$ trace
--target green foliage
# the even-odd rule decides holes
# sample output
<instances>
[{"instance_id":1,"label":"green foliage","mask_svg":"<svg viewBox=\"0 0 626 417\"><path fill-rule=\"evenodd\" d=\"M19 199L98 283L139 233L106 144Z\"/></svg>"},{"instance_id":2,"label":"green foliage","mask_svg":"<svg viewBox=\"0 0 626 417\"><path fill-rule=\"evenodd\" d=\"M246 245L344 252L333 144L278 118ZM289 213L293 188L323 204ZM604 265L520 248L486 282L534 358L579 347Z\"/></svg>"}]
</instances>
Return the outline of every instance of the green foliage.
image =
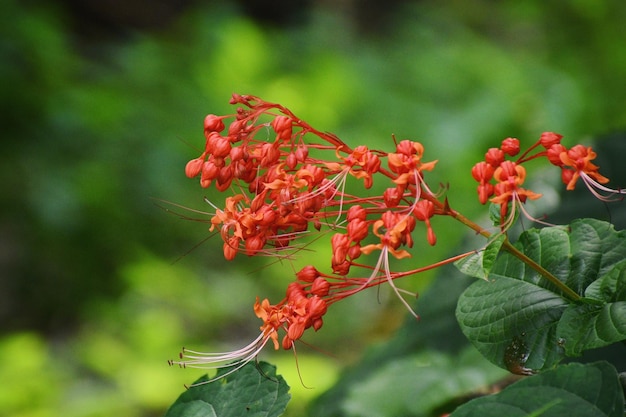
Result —
<instances>
[{"instance_id":1,"label":"green foliage","mask_svg":"<svg viewBox=\"0 0 626 417\"><path fill-rule=\"evenodd\" d=\"M496 262L489 277L489 282L482 281L474 283L460 297L457 309L457 317L463 331L481 353L497 365L518 373L531 373L535 370L550 368L562 360L565 354L578 354L583 350L602 346L626 339L623 303L607 303L617 297L624 294L623 280L619 279L626 254L626 233L615 231L611 224L592 219L574 221L569 228L557 227L529 230L521 235L516 245L526 256L536 262L582 296L588 287L590 295L597 294L599 287L603 288L603 299L570 300L547 279L521 259L510 253L503 253Z\"/></svg>"},{"instance_id":2,"label":"green foliage","mask_svg":"<svg viewBox=\"0 0 626 417\"><path fill-rule=\"evenodd\" d=\"M491 269L487 280L475 281L459 295L456 316L464 334L477 350L467 346L453 353L431 350L438 343L431 339L437 332L430 326L439 325L428 321L425 328L408 338L403 332L386 344L381 345L342 378L335 387L319 399L312 413L328 416L425 416L454 409L455 400L471 394L477 387L485 387L503 376L485 365L484 358L513 373L532 376L517 382L497 394L470 401L453 412L453 416L477 415L560 416L568 409L573 416L622 416L624 411L624 396L614 367L607 363L556 365L567 356L578 355L585 350L606 346L626 339L626 314L624 310L626 289L626 232L616 232L611 224L593 219L580 219L565 227L558 226L527 230L520 236L514 250L500 237L496 246L501 255L458 267L461 272ZM425 303L433 302L445 292L452 296L451 286L435 285L425 297ZM552 274L558 281L576 289L577 298L569 299L541 268ZM451 305L443 310L425 311L425 318L451 310ZM412 333L418 332L407 324L403 330Z\"/></svg>"},{"instance_id":3,"label":"green foliage","mask_svg":"<svg viewBox=\"0 0 626 417\"><path fill-rule=\"evenodd\" d=\"M282 415L290 398L289 387L281 376L276 375L276 368L264 362L258 363L249 363L234 372L232 368L222 368L214 378L220 378L216 381L210 382L207 376L201 377L185 392L179 397L166 413L164 417L238 417L242 416L261 417L272 417Z\"/></svg>"},{"instance_id":4,"label":"green foliage","mask_svg":"<svg viewBox=\"0 0 626 417\"><path fill-rule=\"evenodd\" d=\"M204 114L223 110L232 91L257 94L285 104L319 128L335 132L349 143L388 146L391 134L424 141L432 158L441 158L442 182L454 184L455 201L474 214L478 212L468 174L471 164L497 138L512 134L530 138L547 127L577 138L625 127L623 80L626 76L624 8L620 1L553 3L539 1L493 3L483 0L441 6L438 1L420 1L403 8L383 36L353 31L355 24L335 11L311 13L310 22L291 29L268 28L238 13L230 6L197 6L155 32L125 29L121 38L85 39L75 29L65 3L0 1L0 104L3 116L3 139L0 144L1 208L0 353L7 361L0 370L0 409L9 416L127 416L161 415L186 381L196 378L194 371L168 368L165 361L185 342L219 349L214 340L240 341L259 329L250 309L254 294L280 293L293 268L282 264L265 270L266 262L225 266L214 240L190 250L209 235L205 223L181 221L155 206L153 196L206 212L195 185L184 180L183 163L196 152L190 144L200 138ZM399 314L372 295L336 307L331 321L311 342L338 355L334 368L350 361L331 390L306 390L321 398L310 407L312 416L342 415L358 392L352 386L374 387L375 373L396 369L392 362L405 363L434 354L443 365L438 384L450 378L450 365L467 344L453 318L458 286L467 282L447 269L417 302L422 322L408 321L394 334ZM565 354L589 353L588 346L607 343L623 335L619 274L589 284L584 297L602 302L567 306L564 313L586 318L586 332L567 336ZM442 224L432 259L443 259L463 234ZM487 362L474 368L477 384L492 379L499 370ZM579 216L582 203L561 206L567 221ZM357 360L360 350L382 335L390 337ZM294 398L286 412L305 409L304 399L291 392ZM299 360L306 363L310 352L300 348ZM205 220L205 216L180 210L183 215ZM433 378L437 367L419 369ZM624 172L620 161L611 176ZM620 158L625 149L605 154ZM598 216L609 216L600 203ZM623 211L611 210L614 221ZM425 250L418 260L428 261ZM620 136L613 143L626 143Z\"/></svg>"},{"instance_id":5,"label":"green foliage","mask_svg":"<svg viewBox=\"0 0 626 417\"><path fill-rule=\"evenodd\" d=\"M409 415L414 416L427 415L449 401L467 394L477 387L487 386L503 376L501 371L486 365L484 358L474 349L469 346L453 356L443 353L427 350L392 361L377 367L366 378L351 385L346 398L342 400L344 413L349 416L394 416Z\"/></svg>"},{"instance_id":6,"label":"green foliage","mask_svg":"<svg viewBox=\"0 0 626 417\"><path fill-rule=\"evenodd\" d=\"M518 417L559 417L563 416L580 417L622 417L624 413L624 399L615 368L606 362L599 362L591 364L571 364L516 382L497 394L476 399L458 408L450 417L476 416L487 417L499 417L503 416Z\"/></svg>"}]
</instances>

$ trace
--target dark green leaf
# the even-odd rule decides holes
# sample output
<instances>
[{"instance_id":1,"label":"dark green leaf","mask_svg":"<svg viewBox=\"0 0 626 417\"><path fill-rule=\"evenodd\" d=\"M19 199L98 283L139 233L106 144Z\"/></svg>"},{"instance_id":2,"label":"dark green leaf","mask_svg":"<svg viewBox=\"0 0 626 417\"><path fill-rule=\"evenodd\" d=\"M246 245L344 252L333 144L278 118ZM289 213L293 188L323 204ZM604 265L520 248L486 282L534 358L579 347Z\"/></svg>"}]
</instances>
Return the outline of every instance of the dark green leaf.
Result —
<instances>
[{"instance_id":1,"label":"dark green leaf","mask_svg":"<svg viewBox=\"0 0 626 417\"><path fill-rule=\"evenodd\" d=\"M607 302L622 301L626 301L626 260L618 263L605 275L601 277L588 286L584 293L586 297Z\"/></svg>"},{"instance_id":2,"label":"dark green leaf","mask_svg":"<svg viewBox=\"0 0 626 417\"><path fill-rule=\"evenodd\" d=\"M624 398L615 369L605 361L586 365L578 364L565 365L535 376L526 378L506 388L498 394L479 398L466 403L452 413L450 417L478 416L485 417L528 417L532 416L553 417L624 417Z\"/></svg>"},{"instance_id":3,"label":"dark green leaf","mask_svg":"<svg viewBox=\"0 0 626 417\"><path fill-rule=\"evenodd\" d=\"M626 339L626 301L622 301L598 306L586 304L570 306L564 313L557 328L557 334L565 348L566 354L570 356L579 356L584 350L602 347Z\"/></svg>"},{"instance_id":4,"label":"dark green leaf","mask_svg":"<svg viewBox=\"0 0 626 417\"><path fill-rule=\"evenodd\" d=\"M165 417L239 417L243 416L260 417L269 417L278 416L283 413L290 398L288 393L289 387L281 376L277 376L275 367L264 362L257 363L248 363L239 370L214 381L208 382L208 377L204 376L199 379L185 392L180 396L167 412ZM225 368L220 370L216 376L224 375L233 368Z\"/></svg>"},{"instance_id":5,"label":"dark green leaf","mask_svg":"<svg viewBox=\"0 0 626 417\"><path fill-rule=\"evenodd\" d=\"M567 301L552 292L527 282L503 276L495 277L492 282L478 281L471 285L463 294L457 306L457 318L464 332L479 351L495 364L516 373L529 373L531 369L539 369L550 366L562 359L563 351L557 348L556 325L567 305Z\"/></svg>"},{"instance_id":6,"label":"dark green leaf","mask_svg":"<svg viewBox=\"0 0 626 417\"><path fill-rule=\"evenodd\" d=\"M506 372L492 365L468 344L465 350L455 356L433 351L425 351L393 361L375 368L370 376L353 384L343 400L343 410L347 416L423 416L432 414L434 409L449 401L488 386L504 376Z\"/></svg>"},{"instance_id":7,"label":"dark green leaf","mask_svg":"<svg viewBox=\"0 0 626 417\"><path fill-rule=\"evenodd\" d=\"M473 283L460 297L457 307L457 319L464 333L483 355L496 364L513 372L526 374L534 370L549 368L563 358L565 343L569 353L621 340L625 320L622 307L583 307L564 297L557 287L525 263L509 253L503 253L496 261L489 276L491 282L481 281ZM574 221L570 228L551 227L523 232L515 246L525 254L582 296L589 286L589 295L601 302L613 299L626 292L619 265L626 256L626 235L622 232L616 232L610 224L592 219ZM566 322L557 330L562 314L567 310ZM576 327L582 325L581 330L576 334ZM592 338L603 337L600 342ZM593 282L606 275L600 282Z\"/></svg>"},{"instance_id":8,"label":"dark green leaf","mask_svg":"<svg viewBox=\"0 0 626 417\"><path fill-rule=\"evenodd\" d=\"M626 339L626 260L618 263L606 274L595 281L586 288L584 304L571 306L564 312L557 329L558 337L562 340L567 354L571 356L579 356L584 350L602 347Z\"/></svg>"}]
</instances>

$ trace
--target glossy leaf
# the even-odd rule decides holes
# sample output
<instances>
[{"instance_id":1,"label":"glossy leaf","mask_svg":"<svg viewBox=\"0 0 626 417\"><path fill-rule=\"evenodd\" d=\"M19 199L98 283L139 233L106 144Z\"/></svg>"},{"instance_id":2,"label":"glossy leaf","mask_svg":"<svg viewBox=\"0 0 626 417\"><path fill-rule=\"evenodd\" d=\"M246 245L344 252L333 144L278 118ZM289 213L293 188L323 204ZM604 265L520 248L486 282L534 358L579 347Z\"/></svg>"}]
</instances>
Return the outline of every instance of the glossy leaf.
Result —
<instances>
[{"instance_id":1,"label":"glossy leaf","mask_svg":"<svg viewBox=\"0 0 626 417\"><path fill-rule=\"evenodd\" d=\"M278 416L283 413L290 398L289 387L281 376L277 376L275 366L263 362L257 363L248 363L240 369L220 379L209 382L206 375L195 381L189 389L180 396L167 412L165 417L238 417L242 416L261 417L269 417ZM219 371L217 376L223 375L229 372L233 368L224 368Z\"/></svg>"},{"instance_id":2,"label":"glossy leaf","mask_svg":"<svg viewBox=\"0 0 626 417\"><path fill-rule=\"evenodd\" d=\"M569 364L514 383L497 394L476 399L464 404L452 413L450 417L480 416L485 417L540 417L624 417L624 398L615 368L606 362L599 362L591 364Z\"/></svg>"}]
</instances>

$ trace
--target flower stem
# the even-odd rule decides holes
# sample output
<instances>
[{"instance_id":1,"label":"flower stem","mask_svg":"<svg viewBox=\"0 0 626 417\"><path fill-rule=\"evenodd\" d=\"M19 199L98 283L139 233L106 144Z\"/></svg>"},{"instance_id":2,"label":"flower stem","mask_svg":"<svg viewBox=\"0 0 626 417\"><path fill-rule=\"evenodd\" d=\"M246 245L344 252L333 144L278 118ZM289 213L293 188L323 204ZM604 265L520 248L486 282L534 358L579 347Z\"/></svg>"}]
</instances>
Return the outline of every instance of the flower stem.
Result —
<instances>
[{"instance_id":1,"label":"flower stem","mask_svg":"<svg viewBox=\"0 0 626 417\"><path fill-rule=\"evenodd\" d=\"M508 252L529 266L557 287L569 298L574 301L579 301L582 297L574 291L535 261L530 258L510 243L508 239L506 239L503 244L503 248Z\"/></svg>"},{"instance_id":2,"label":"flower stem","mask_svg":"<svg viewBox=\"0 0 626 417\"><path fill-rule=\"evenodd\" d=\"M509 239L505 239L502 248L533 269L563 292L563 294L572 300L577 301L582 298L579 294L574 291L543 267L514 246L510 243ZM492 238L493 234L487 231L477 224L451 208L445 204L447 213L457 220L475 231L489 240Z\"/></svg>"}]
</instances>

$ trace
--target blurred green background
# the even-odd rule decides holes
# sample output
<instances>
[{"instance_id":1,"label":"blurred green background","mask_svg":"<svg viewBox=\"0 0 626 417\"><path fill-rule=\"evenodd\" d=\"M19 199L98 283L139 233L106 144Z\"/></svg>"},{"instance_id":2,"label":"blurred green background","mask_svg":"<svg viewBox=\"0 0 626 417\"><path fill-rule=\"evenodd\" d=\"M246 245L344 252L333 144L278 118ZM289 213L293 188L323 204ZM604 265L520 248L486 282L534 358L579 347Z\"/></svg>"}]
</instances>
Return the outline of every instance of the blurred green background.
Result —
<instances>
[{"instance_id":1,"label":"blurred green background","mask_svg":"<svg viewBox=\"0 0 626 417\"><path fill-rule=\"evenodd\" d=\"M255 338L260 324L251 311L255 295L279 300L293 275L292 265L240 258L229 264L223 260L219 238L210 239L205 216L166 204L163 200L201 211L209 210L202 197L219 198L184 176L184 165L203 145L202 120L207 113L230 113L230 93L253 94L287 106L318 129L336 133L348 143L392 150L391 135L422 141L426 147L426 160L440 159L430 183L450 183L450 204L473 217L481 213L469 171L487 148L512 135L530 145L544 129L563 133L569 145L626 129L626 4L622 1L435 1L201 1L167 2L73 1L47 2L7 0L0 5L0 88L2 127L0 173L2 181L0 231L0 414L23 417L72 416L159 416L201 372L168 367L166 361L176 356L182 345L209 351L237 348ZM332 385L343 365L357 360L368 345L385 339L402 322L402 305L384 290L362 294L332 307L321 331L306 340L334 356L299 347L300 375L308 389L301 384L291 352L266 352L261 358L275 363L293 389L288 415L301 415L306 403ZM416 266L444 258L466 234L447 221L436 221L439 245L428 252L417 246ZM407 279L406 288L424 290L432 276ZM197 220L188 222L163 206Z\"/></svg>"}]
</instances>

